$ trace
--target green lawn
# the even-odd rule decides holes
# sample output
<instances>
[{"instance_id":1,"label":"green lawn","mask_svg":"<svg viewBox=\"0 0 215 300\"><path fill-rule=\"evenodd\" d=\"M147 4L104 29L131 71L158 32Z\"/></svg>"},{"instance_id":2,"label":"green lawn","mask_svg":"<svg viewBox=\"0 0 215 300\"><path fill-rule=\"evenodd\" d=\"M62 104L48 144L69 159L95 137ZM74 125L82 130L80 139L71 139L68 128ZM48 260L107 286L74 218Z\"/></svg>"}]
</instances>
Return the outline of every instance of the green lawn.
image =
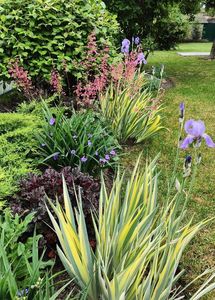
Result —
<instances>
[{"instance_id":1,"label":"green lawn","mask_svg":"<svg viewBox=\"0 0 215 300\"><path fill-rule=\"evenodd\" d=\"M183 43L178 46L177 51L188 52L210 52L212 44L213 43Z\"/></svg>"},{"instance_id":2,"label":"green lawn","mask_svg":"<svg viewBox=\"0 0 215 300\"><path fill-rule=\"evenodd\" d=\"M197 57L180 57L177 53L177 51L204 51L210 51L211 43L185 43L180 45L176 51L160 51L153 53L149 58L149 63L148 67L152 65L165 64L165 76L173 81L174 87L167 90L162 98L164 106L164 124L169 130L161 133L149 143L127 149L130 153L125 159L125 164L131 164L138 155L140 150L152 157L161 152L159 163L159 167L162 172L160 176L160 192L165 191L166 179L171 174L177 145L179 105L180 101L184 101L186 105L186 119L194 118L203 120L206 124L207 132L215 139L215 61L212 61ZM189 204L189 217L194 216L194 221L196 221L215 216L215 195L214 191L215 181L215 149L208 149L203 142L202 149L202 155L203 159L193 191L192 198ZM186 251L182 261L183 266L186 270L185 281L189 281L209 267L215 267L215 221L199 234ZM182 171L183 159L186 154L190 153L190 150L186 151L181 151L181 173ZM215 293L208 295L205 299L215 299ZM199 286L199 282L191 288L194 290Z\"/></svg>"}]
</instances>

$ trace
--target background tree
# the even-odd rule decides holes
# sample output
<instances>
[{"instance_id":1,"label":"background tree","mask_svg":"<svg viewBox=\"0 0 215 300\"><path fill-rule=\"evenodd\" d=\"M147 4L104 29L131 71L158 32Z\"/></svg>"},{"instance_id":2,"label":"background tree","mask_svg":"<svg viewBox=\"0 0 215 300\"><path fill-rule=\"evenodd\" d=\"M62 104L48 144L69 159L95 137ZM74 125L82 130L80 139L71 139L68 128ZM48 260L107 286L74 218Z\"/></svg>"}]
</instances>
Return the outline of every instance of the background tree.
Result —
<instances>
[{"instance_id":1,"label":"background tree","mask_svg":"<svg viewBox=\"0 0 215 300\"><path fill-rule=\"evenodd\" d=\"M211 16L215 16L215 0L209 0L205 1L206 10ZM215 39L214 39L211 50L210 55L211 59L215 59Z\"/></svg>"},{"instance_id":2,"label":"background tree","mask_svg":"<svg viewBox=\"0 0 215 300\"><path fill-rule=\"evenodd\" d=\"M179 42L186 32L187 28L188 20L184 15L188 15L190 19L191 17L200 10L201 4L199 0L185 0L181 1L177 0L125 0L104 0L109 10L117 14L119 23L120 23L124 34L129 38L134 35L138 35L144 38L152 38L160 49L169 49L174 47Z\"/></svg>"}]
</instances>

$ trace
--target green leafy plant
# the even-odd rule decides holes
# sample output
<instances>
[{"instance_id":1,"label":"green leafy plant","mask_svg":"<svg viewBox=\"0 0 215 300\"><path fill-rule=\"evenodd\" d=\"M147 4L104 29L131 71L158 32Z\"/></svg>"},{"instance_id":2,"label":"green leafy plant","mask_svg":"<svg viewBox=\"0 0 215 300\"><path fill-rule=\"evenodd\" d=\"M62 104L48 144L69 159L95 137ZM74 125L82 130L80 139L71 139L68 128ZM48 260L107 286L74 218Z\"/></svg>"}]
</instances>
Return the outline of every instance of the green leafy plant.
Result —
<instances>
[{"instance_id":1,"label":"green leafy plant","mask_svg":"<svg viewBox=\"0 0 215 300\"><path fill-rule=\"evenodd\" d=\"M5 300L24 299L44 300L56 299L65 287L63 286L56 292L53 285L53 280L58 274L52 276L50 267L54 264L50 261L43 261L44 252L39 258L38 245L40 237L34 232L33 237L26 238L25 235L29 225L33 218L33 214L29 214L22 220L18 215L12 216L9 210L5 210L0 217L0 298ZM48 266L50 270L46 270Z\"/></svg>"},{"instance_id":2,"label":"green leafy plant","mask_svg":"<svg viewBox=\"0 0 215 300\"><path fill-rule=\"evenodd\" d=\"M50 78L53 69L60 73L64 80L64 84L71 86L71 82L75 77L79 78L81 76L80 69L80 63L85 56L86 50L87 36L95 29L100 44L107 43L114 53L113 43L119 28L115 16L111 15L106 9L104 3L100 0L91 0L87 2L83 0L66 1L56 0L35 1L31 0L27 1L23 0L7 0L0 4L1 17L0 22L1 37L0 48L0 61L1 79L7 80L9 78L8 69L9 63L13 60L18 59L21 66L28 72L29 80L32 80L34 85L45 88Z\"/></svg>"},{"instance_id":3,"label":"green leafy plant","mask_svg":"<svg viewBox=\"0 0 215 300\"><path fill-rule=\"evenodd\" d=\"M107 90L107 92L100 96L100 103L103 114L106 119L111 121L111 125L114 132L120 141L125 142L129 140L129 139L133 140L137 143L139 143L150 137L151 137L163 128L160 122L161 118L160 115L161 107L157 99L153 99L151 95L147 89L139 90L133 94L132 91L133 91L132 87L128 87L121 91L115 88L112 84ZM135 80L134 83L135 86Z\"/></svg>"},{"instance_id":4,"label":"green leafy plant","mask_svg":"<svg viewBox=\"0 0 215 300\"><path fill-rule=\"evenodd\" d=\"M74 278L81 290L87 290L87 299L115 299L124 299L128 300L141 299L165 300L170 299L181 299L184 289L180 292L176 285L183 272L178 270L180 259L185 248L196 234L208 221L203 221L195 225L191 225L192 219L185 225L184 220L186 210L185 205L181 207L181 203L184 199L184 191L180 188L173 198L167 198L167 202L160 206L157 201L157 176L155 172L156 160L146 165L144 172L138 161L131 176L126 182L126 186L124 190L125 174L118 173L109 195L102 181L99 216L94 214L93 218L96 236L96 251L94 255L88 239L87 231L83 213L81 198L78 211L74 214L64 180L64 199L65 211L59 203L55 206L50 202L51 206L58 218L58 224L48 208L48 211L61 245L58 249L59 255L66 269L72 278ZM215 274L212 274L202 287L190 299L198 299L214 288L213 281ZM203 275L210 274L208 270Z\"/></svg>"},{"instance_id":5,"label":"green leafy plant","mask_svg":"<svg viewBox=\"0 0 215 300\"><path fill-rule=\"evenodd\" d=\"M37 137L39 144L38 152L43 158L43 163L57 168L61 166L71 166L73 167L78 166L82 171L92 173L98 172L102 168L111 167L117 162L118 158L116 151L119 147L118 143L105 123L98 114L91 111L76 114L75 112L70 118L65 117L62 111L56 111L56 115L52 114L51 110L44 103L44 115L46 122L41 132Z\"/></svg>"},{"instance_id":6,"label":"green leafy plant","mask_svg":"<svg viewBox=\"0 0 215 300\"><path fill-rule=\"evenodd\" d=\"M0 145L1 143L0 152L0 199L2 199L16 191L16 183L19 178L32 171L35 171L34 165L33 153L37 143L36 142L34 136L39 130L40 125L43 121L35 115L12 113L2 113L0 116Z\"/></svg>"}]
</instances>

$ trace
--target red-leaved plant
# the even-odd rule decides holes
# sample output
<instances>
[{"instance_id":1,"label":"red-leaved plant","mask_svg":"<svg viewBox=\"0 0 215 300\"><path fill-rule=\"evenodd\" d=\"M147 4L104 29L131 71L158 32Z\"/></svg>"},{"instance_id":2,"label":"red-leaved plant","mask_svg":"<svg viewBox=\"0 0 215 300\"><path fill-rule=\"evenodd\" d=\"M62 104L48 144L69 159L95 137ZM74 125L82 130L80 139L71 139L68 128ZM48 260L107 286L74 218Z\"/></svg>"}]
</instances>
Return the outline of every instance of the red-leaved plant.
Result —
<instances>
[{"instance_id":1,"label":"red-leaved plant","mask_svg":"<svg viewBox=\"0 0 215 300\"><path fill-rule=\"evenodd\" d=\"M79 81L75 89L75 93L78 99L78 107L91 107L94 103L95 100L100 92L102 92L107 85L108 81L108 78L110 74L110 65L108 64L109 54L109 47L107 46L102 50L98 50L96 39L96 35L94 31L88 36L87 52L86 59L80 64L84 70L83 74L86 74L85 78Z\"/></svg>"},{"instance_id":2,"label":"red-leaved plant","mask_svg":"<svg viewBox=\"0 0 215 300\"><path fill-rule=\"evenodd\" d=\"M28 71L24 70L24 69L20 64L18 60L14 60L16 61L10 63L8 72L9 72L10 75L12 80L14 81L18 89L22 91L24 95L27 99L32 99L38 96L38 92L36 88L34 86L28 74Z\"/></svg>"},{"instance_id":3,"label":"red-leaved plant","mask_svg":"<svg viewBox=\"0 0 215 300\"><path fill-rule=\"evenodd\" d=\"M59 96L64 95L63 87L62 85L62 81L61 77L59 73L56 69L54 69L51 71L51 75L50 84L53 92L58 94Z\"/></svg>"},{"instance_id":4,"label":"red-leaved plant","mask_svg":"<svg viewBox=\"0 0 215 300\"><path fill-rule=\"evenodd\" d=\"M118 91L124 89L129 85L131 87L132 93L134 93L141 89L145 81L144 77L142 72L139 72L140 68L142 65L139 55L143 55L141 47L138 47L129 53L125 54L118 62L114 64L109 62L110 55L109 52L109 47L105 46L103 50L98 50L95 32L93 32L88 36L87 52L86 59L80 64L84 70L85 77L79 80L75 89L75 93L77 97L78 107L92 107L95 103L101 93L103 93L110 82L115 85L115 86Z\"/></svg>"}]
</instances>

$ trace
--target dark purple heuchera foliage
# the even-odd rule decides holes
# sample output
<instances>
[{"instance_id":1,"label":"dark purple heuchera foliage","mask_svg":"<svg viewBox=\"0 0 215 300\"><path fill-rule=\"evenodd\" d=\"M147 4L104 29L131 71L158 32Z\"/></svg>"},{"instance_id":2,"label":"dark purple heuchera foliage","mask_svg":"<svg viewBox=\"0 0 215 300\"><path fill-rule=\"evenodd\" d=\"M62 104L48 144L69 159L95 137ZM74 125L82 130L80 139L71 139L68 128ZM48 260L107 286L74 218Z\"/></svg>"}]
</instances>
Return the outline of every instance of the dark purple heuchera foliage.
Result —
<instances>
[{"instance_id":1,"label":"dark purple heuchera foliage","mask_svg":"<svg viewBox=\"0 0 215 300\"><path fill-rule=\"evenodd\" d=\"M60 203L63 203L62 175L64 175L72 203L74 207L77 205L74 188L75 187L77 195L80 191L82 197L83 207L88 226L89 236L93 238L93 227L90 215L92 209L98 209L100 186L99 181L88 175L80 172L78 168L65 167L59 173L50 167L41 175L29 174L28 177L20 182L20 190L11 202L11 207L13 212L23 216L31 212L35 212L35 217L33 221L37 225L37 232L42 234L44 237L44 241L49 250L54 249L57 239L54 233L46 223L52 226L45 206L45 202L47 199L47 195L54 203L57 196ZM34 224L32 224L32 231L34 228Z\"/></svg>"}]
</instances>

